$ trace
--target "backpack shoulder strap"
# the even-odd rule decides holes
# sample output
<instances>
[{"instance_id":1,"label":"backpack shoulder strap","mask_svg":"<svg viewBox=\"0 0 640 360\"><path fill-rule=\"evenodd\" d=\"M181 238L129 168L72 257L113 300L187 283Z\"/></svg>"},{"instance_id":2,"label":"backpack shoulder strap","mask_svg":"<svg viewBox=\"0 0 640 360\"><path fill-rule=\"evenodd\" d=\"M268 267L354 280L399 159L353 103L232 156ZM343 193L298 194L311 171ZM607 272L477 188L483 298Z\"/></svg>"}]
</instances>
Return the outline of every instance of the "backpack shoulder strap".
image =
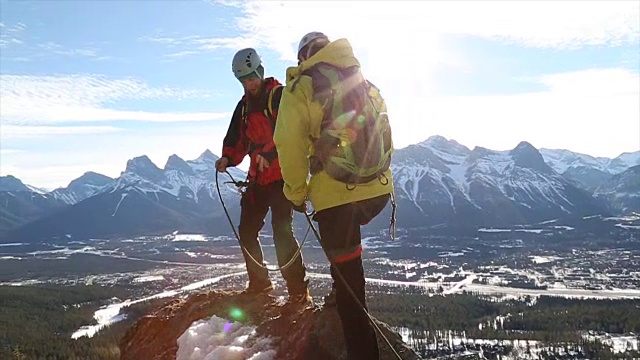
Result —
<instances>
[{"instance_id":1,"label":"backpack shoulder strap","mask_svg":"<svg viewBox=\"0 0 640 360\"><path fill-rule=\"evenodd\" d=\"M283 85L277 85L270 90L268 96L267 101L267 105L265 110L265 114L270 120L273 128L275 125L274 111L278 112L281 98L284 87Z\"/></svg>"}]
</instances>

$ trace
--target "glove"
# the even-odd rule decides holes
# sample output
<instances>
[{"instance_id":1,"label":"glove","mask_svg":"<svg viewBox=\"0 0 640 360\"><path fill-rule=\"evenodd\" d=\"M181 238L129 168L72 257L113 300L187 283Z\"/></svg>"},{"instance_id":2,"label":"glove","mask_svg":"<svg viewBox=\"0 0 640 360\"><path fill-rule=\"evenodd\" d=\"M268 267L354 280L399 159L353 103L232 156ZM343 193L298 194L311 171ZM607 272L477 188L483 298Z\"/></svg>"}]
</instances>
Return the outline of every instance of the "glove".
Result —
<instances>
[{"instance_id":1,"label":"glove","mask_svg":"<svg viewBox=\"0 0 640 360\"><path fill-rule=\"evenodd\" d=\"M307 209L306 202L304 202L300 205L297 205L293 204L293 209L298 212L305 213L306 213Z\"/></svg>"}]
</instances>

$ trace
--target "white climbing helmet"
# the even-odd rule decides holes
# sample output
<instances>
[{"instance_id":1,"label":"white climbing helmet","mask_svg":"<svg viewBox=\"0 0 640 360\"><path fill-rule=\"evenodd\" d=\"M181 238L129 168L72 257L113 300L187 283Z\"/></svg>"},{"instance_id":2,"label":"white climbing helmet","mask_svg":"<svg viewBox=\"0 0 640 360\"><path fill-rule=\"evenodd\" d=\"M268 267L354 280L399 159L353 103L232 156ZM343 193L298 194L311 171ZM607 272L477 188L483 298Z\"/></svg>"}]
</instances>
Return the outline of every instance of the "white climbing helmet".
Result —
<instances>
[{"instance_id":1,"label":"white climbing helmet","mask_svg":"<svg viewBox=\"0 0 640 360\"><path fill-rule=\"evenodd\" d=\"M314 32L307 33L307 34L303 36L299 43L298 48L298 54L299 56L301 50L307 45L314 40L321 38L327 39L328 41L328 36L321 32L314 31Z\"/></svg>"},{"instance_id":2,"label":"white climbing helmet","mask_svg":"<svg viewBox=\"0 0 640 360\"><path fill-rule=\"evenodd\" d=\"M256 50L252 48L246 48L238 51L234 56L232 62L232 71L237 79L244 77L253 73L260 75L258 68L262 65L262 61Z\"/></svg>"}]
</instances>

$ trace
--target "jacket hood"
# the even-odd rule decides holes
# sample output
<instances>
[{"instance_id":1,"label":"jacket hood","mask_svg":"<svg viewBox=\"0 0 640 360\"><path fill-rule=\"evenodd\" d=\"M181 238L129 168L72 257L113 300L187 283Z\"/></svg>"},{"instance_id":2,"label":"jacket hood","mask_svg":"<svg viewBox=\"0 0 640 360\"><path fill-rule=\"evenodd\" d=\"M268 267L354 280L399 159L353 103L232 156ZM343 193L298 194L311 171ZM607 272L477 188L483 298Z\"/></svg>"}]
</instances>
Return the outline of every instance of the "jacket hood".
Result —
<instances>
[{"instance_id":1,"label":"jacket hood","mask_svg":"<svg viewBox=\"0 0 640 360\"><path fill-rule=\"evenodd\" d=\"M268 89L268 90L279 85L283 85L274 77L269 77L265 79L266 85L266 89Z\"/></svg>"},{"instance_id":2,"label":"jacket hood","mask_svg":"<svg viewBox=\"0 0 640 360\"><path fill-rule=\"evenodd\" d=\"M301 73L318 63L326 63L343 68L347 68L355 65L360 67L360 63L355 56L351 45L348 40L343 38L331 42L326 46L311 57L303 62L298 66L288 68L286 72L286 80L287 84L299 77Z\"/></svg>"}]
</instances>

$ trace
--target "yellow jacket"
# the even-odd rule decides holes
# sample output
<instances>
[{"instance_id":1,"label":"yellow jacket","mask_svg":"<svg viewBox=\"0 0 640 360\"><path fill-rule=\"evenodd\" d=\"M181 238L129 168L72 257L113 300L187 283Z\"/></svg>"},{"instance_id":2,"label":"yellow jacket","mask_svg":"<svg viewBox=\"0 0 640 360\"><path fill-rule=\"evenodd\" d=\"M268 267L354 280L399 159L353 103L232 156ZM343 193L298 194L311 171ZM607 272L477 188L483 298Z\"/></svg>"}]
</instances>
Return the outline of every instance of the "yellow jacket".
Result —
<instances>
[{"instance_id":1,"label":"yellow jacket","mask_svg":"<svg viewBox=\"0 0 640 360\"><path fill-rule=\"evenodd\" d=\"M323 170L309 178L309 158L314 152L312 140L319 137L323 112L319 103L313 101L312 82L310 76L301 76L301 72L319 62L326 62L338 66L347 67L360 64L354 55L350 43L344 38L332 42L298 66L287 68L286 87L280 103L274 135L274 141L277 149L284 185L284 195L296 205L301 205L305 200L309 200L315 211L318 211L348 203L367 199L393 192L393 179L390 169L385 174L389 182L376 179L364 184L359 184L353 189L347 189L346 184L333 179Z\"/></svg>"}]
</instances>

